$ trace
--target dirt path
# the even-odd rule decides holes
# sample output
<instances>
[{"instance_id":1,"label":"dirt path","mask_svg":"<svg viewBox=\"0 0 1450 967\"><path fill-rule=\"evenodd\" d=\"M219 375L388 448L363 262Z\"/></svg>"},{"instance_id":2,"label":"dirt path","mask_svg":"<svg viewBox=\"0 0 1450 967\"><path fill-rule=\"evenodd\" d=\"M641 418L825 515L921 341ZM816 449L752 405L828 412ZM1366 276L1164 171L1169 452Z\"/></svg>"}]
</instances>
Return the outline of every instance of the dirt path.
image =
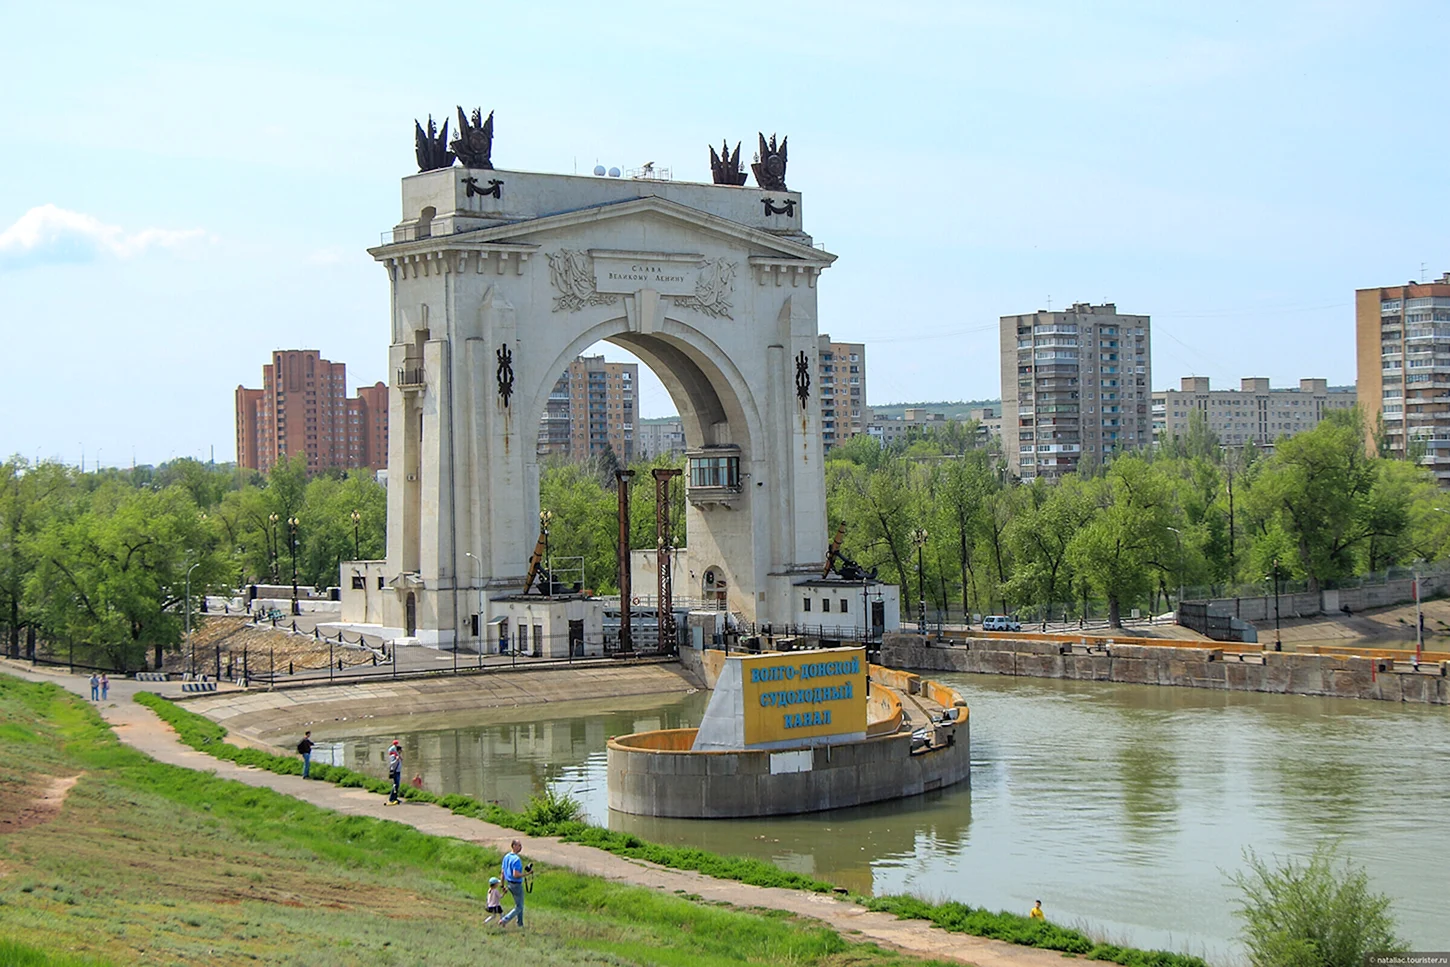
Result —
<instances>
[{"instance_id":1,"label":"dirt path","mask_svg":"<svg viewBox=\"0 0 1450 967\"><path fill-rule=\"evenodd\" d=\"M922 921L900 920L829 896L785 889L759 887L663 867L551 838L528 838L524 850L532 860L586 874L671 892L679 891L739 906L773 908L817 919L851 939L872 942L918 956L991 967L1062 967L1064 954L942 931ZM163 691L150 683L112 682L113 701L99 708L121 740L163 763L209 772L256 787L266 787L334 811L406 823L425 833L485 844L503 851L519 833L479 820L457 816L433 804L407 803L401 808L384 808L381 795L241 766L206 755L181 744L174 732L148 709L131 701L137 690ZM36 681L51 681L85 697L86 678L31 671L24 663L0 660L0 671Z\"/></svg>"}]
</instances>

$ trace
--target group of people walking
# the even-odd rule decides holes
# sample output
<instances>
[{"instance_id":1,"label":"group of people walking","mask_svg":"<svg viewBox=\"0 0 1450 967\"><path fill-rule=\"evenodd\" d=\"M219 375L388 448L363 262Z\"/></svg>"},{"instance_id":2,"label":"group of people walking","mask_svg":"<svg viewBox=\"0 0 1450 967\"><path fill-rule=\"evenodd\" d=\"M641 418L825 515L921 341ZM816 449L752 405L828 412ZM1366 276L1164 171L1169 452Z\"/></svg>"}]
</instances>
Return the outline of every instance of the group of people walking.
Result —
<instances>
[{"instance_id":1,"label":"group of people walking","mask_svg":"<svg viewBox=\"0 0 1450 967\"><path fill-rule=\"evenodd\" d=\"M91 701L108 701L109 681L108 676L103 673L99 675L93 673L89 680L91 697Z\"/></svg>"}]
</instances>

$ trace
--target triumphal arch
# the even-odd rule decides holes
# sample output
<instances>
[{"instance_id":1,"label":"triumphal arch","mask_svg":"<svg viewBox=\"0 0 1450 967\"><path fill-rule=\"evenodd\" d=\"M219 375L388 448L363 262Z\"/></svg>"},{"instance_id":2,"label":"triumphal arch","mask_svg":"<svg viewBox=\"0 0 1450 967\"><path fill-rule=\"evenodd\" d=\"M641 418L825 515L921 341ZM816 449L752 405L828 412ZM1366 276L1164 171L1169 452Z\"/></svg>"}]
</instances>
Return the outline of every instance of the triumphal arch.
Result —
<instances>
[{"instance_id":1,"label":"triumphal arch","mask_svg":"<svg viewBox=\"0 0 1450 967\"><path fill-rule=\"evenodd\" d=\"M790 622L796 582L821 576L827 539L818 373L817 284L834 259L805 232L802 195L785 189L785 146L762 138L752 186L735 155L710 153L714 184L657 178L563 175L495 169L491 164L492 122L460 113L457 139L418 127L419 172L402 179L402 218L371 253L390 275L391 314L387 559L352 565L352 589L362 573L368 616L346 601L344 618L404 628L424 644L473 646L523 593L539 530L539 469L536 446L546 403L560 375L583 350L602 340L624 347L649 365L669 391L682 420L691 469L685 476L687 549L695 568L717 575L728 609L756 622Z\"/></svg>"}]
</instances>

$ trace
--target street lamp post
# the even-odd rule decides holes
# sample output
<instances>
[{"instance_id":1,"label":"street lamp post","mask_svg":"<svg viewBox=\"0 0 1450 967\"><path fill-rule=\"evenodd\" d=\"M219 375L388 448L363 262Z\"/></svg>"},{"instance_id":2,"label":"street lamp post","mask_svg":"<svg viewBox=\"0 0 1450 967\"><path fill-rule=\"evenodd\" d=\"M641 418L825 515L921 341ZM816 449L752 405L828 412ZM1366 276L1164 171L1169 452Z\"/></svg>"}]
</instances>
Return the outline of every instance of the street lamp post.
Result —
<instances>
[{"instance_id":1,"label":"street lamp post","mask_svg":"<svg viewBox=\"0 0 1450 967\"><path fill-rule=\"evenodd\" d=\"M549 542L549 530L553 517L552 511L545 509L540 511L539 516L544 547L544 563L546 577L545 592L545 597L551 597L553 585L551 560Z\"/></svg>"},{"instance_id":2,"label":"street lamp post","mask_svg":"<svg viewBox=\"0 0 1450 967\"><path fill-rule=\"evenodd\" d=\"M928 531L918 526L910 533L910 539L917 551L918 588L919 593L918 624L919 632L925 635L926 625L925 590L924 577L923 551L928 539Z\"/></svg>"},{"instance_id":3,"label":"street lamp post","mask_svg":"<svg viewBox=\"0 0 1450 967\"><path fill-rule=\"evenodd\" d=\"M1181 600L1183 595L1183 562L1182 539L1181 531L1176 528L1170 526L1167 529L1175 534L1177 542L1177 575L1178 579L1177 602L1175 605L1175 612L1181 604Z\"/></svg>"},{"instance_id":4,"label":"street lamp post","mask_svg":"<svg viewBox=\"0 0 1450 967\"><path fill-rule=\"evenodd\" d=\"M296 559L296 544L297 532L300 522L297 517L289 517L287 521L289 532L289 543L291 560L292 580L292 615L300 615L300 607L298 599L297 570Z\"/></svg>"},{"instance_id":5,"label":"street lamp post","mask_svg":"<svg viewBox=\"0 0 1450 967\"><path fill-rule=\"evenodd\" d=\"M354 528L355 548L355 560L361 560L360 549L360 527L361 515L359 511L355 509L351 512L350 517Z\"/></svg>"},{"instance_id":6,"label":"street lamp post","mask_svg":"<svg viewBox=\"0 0 1450 967\"><path fill-rule=\"evenodd\" d=\"M191 573L199 566L201 562L196 562L189 567L185 576L185 594L184 617L185 634L190 655L190 671L194 678L196 670L194 643L191 631L190 586Z\"/></svg>"},{"instance_id":7,"label":"street lamp post","mask_svg":"<svg viewBox=\"0 0 1450 967\"><path fill-rule=\"evenodd\" d=\"M1280 630L1280 584L1279 575L1280 567L1276 557L1272 563L1272 578L1274 585L1275 617L1275 639L1274 650L1277 652L1282 650Z\"/></svg>"},{"instance_id":8,"label":"street lamp post","mask_svg":"<svg viewBox=\"0 0 1450 967\"><path fill-rule=\"evenodd\" d=\"M478 650L480 667L485 645L485 627L483 623L483 590L481 578L482 567L480 559L471 553L466 551L465 556L472 560L478 571L479 578L477 619L478 623Z\"/></svg>"},{"instance_id":9,"label":"street lamp post","mask_svg":"<svg viewBox=\"0 0 1450 967\"><path fill-rule=\"evenodd\" d=\"M271 552L271 578L274 585L278 576L277 572L278 556L277 537L276 533L279 520L279 515L274 512L269 515L267 519L269 523L268 534Z\"/></svg>"}]
</instances>

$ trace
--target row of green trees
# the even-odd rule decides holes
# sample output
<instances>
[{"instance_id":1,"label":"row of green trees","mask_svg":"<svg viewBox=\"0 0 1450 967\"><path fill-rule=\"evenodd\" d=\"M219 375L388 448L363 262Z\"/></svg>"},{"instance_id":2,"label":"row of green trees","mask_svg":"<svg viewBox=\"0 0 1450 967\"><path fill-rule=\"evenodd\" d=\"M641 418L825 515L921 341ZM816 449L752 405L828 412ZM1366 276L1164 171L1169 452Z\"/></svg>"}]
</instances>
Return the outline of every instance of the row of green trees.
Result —
<instances>
[{"instance_id":1,"label":"row of green trees","mask_svg":"<svg viewBox=\"0 0 1450 967\"><path fill-rule=\"evenodd\" d=\"M1332 586L1353 575L1445 557L1450 550L1450 516L1437 506L1445 500L1428 473L1414 464L1367 455L1365 427L1356 411L1335 412L1311 431L1283 440L1268 456L1252 447L1225 449L1201 424L1160 452L1129 455L1054 482L1016 483L991 449L953 449L928 435L889 449L868 437L856 437L830 451L827 463L828 508L833 522L847 523L847 550L858 562L903 587L903 601L923 597L933 609L1056 615L1102 606L1115 626L1126 609L1164 603L1182 586L1223 586L1300 581L1311 590ZM914 532L923 532L923 580L918 584Z\"/></svg>"},{"instance_id":2,"label":"row of green trees","mask_svg":"<svg viewBox=\"0 0 1450 967\"><path fill-rule=\"evenodd\" d=\"M186 459L155 467L85 473L56 463L33 464L19 457L0 464L0 630L7 653L18 656L30 637L74 647L76 661L112 667L135 667L180 646L186 624L188 588L194 610L198 595L257 584L291 585L326 588L337 584L342 560L383 558L385 552L386 490L369 472L308 474L302 456L263 475ZM542 474L541 505L552 512L551 549L555 558L583 557L586 587L606 593L617 590L617 515L614 464L602 461L588 464L551 463ZM668 460L637 464L631 487L631 546L654 546L656 533L654 468L677 466ZM684 490L675 480L670 518L681 543L684 537Z\"/></svg>"},{"instance_id":3,"label":"row of green trees","mask_svg":"<svg viewBox=\"0 0 1450 967\"><path fill-rule=\"evenodd\" d=\"M1007 473L998 454L955 426L884 448L870 437L857 437L831 450L826 467L830 527L846 524L846 554L903 589L903 602L924 598L933 610L1056 615L1102 608L1115 625L1128 609L1164 605L1181 586L1260 584L1273 576L1319 589L1360 573L1444 558L1450 551L1450 519L1433 479L1415 464L1368 455L1365 428L1356 411L1333 413L1315 429L1281 442L1272 453L1221 448L1201 424L1160 453L1129 455L1056 481L1017 482ZM263 476L184 459L154 468L83 473L62 465L13 458L0 465L0 628L13 655L28 631L97 652L109 664L137 664L149 648L156 656L181 642L188 574L193 593L255 583L291 584L331 587L343 560L384 556L386 491L369 473L308 475L300 458ZM540 505L551 513L550 548L554 558L581 557L585 587L604 593L617 590L617 495L613 464L557 462L542 468ZM630 547L654 547L656 540L654 468L680 465L663 459L632 466ZM684 542L684 486L675 481L670 516L674 533Z\"/></svg>"},{"instance_id":4,"label":"row of green trees","mask_svg":"<svg viewBox=\"0 0 1450 967\"><path fill-rule=\"evenodd\" d=\"M230 588L251 583L291 584L295 568L298 585L325 587L335 584L342 559L381 557L384 550L385 490L367 473L308 476L302 456L264 476L187 460L127 471L114 469L86 474L56 463L32 464L17 457L0 464L0 622L8 654L19 655L24 637L72 644L78 661L116 667L136 667L151 653L158 663L164 650L179 646L187 619L186 596Z\"/></svg>"}]
</instances>

